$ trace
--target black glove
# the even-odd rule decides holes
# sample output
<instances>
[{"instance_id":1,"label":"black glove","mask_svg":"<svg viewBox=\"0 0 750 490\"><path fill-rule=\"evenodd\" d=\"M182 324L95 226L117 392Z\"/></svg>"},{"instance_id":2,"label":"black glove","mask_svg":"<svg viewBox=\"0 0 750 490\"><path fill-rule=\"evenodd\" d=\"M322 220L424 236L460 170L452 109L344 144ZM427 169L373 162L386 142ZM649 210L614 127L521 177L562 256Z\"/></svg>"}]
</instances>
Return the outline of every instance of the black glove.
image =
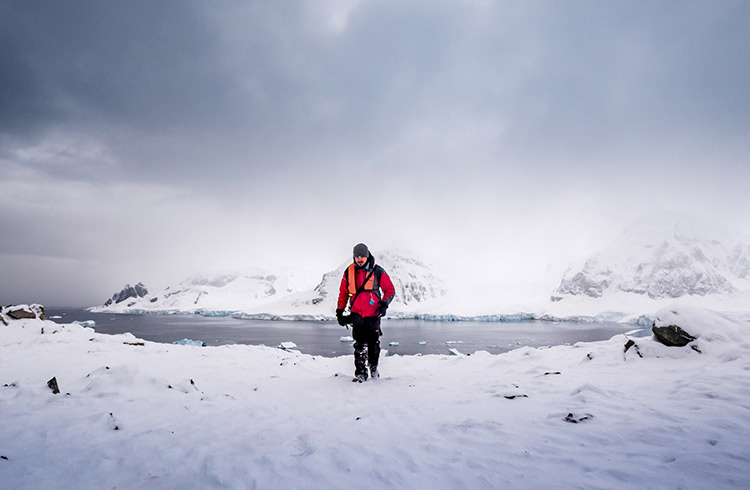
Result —
<instances>
[{"instance_id":1,"label":"black glove","mask_svg":"<svg viewBox=\"0 0 750 490\"><path fill-rule=\"evenodd\" d=\"M383 317L385 316L389 305L387 301L381 300L379 304L379 306L377 310L378 316Z\"/></svg>"},{"instance_id":2,"label":"black glove","mask_svg":"<svg viewBox=\"0 0 750 490\"><path fill-rule=\"evenodd\" d=\"M344 313L344 309L337 309L336 311L336 315L338 323L342 326L346 326L346 322L343 313Z\"/></svg>"}]
</instances>

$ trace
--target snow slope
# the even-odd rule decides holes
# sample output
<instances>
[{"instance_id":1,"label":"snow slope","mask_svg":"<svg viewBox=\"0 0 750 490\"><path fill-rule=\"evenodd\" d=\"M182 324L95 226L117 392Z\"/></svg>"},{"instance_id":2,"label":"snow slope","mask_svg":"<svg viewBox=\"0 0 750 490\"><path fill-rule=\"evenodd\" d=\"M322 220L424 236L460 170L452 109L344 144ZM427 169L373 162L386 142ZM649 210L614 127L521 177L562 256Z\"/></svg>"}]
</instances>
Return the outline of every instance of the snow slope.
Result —
<instances>
[{"instance_id":1,"label":"snow slope","mask_svg":"<svg viewBox=\"0 0 750 490\"><path fill-rule=\"evenodd\" d=\"M748 312L750 303L750 244L744 237L723 228L680 215L670 215L666 217L647 217L633 224L606 250L596 253L568 269L552 297L552 302L541 311L551 316L566 317L577 315L593 315L614 317L651 311L673 302L733 312Z\"/></svg>"},{"instance_id":2,"label":"snow slope","mask_svg":"<svg viewBox=\"0 0 750 490\"><path fill-rule=\"evenodd\" d=\"M726 230L684 217L666 219L649 218L631 225L609 248L586 259L582 266L572 268L567 271L555 293L560 296L571 295L584 295L596 298L615 292L622 292L646 295L653 299L676 298L688 295L700 296L729 294L750 289L750 247L742 238Z\"/></svg>"},{"instance_id":3,"label":"snow slope","mask_svg":"<svg viewBox=\"0 0 750 490\"><path fill-rule=\"evenodd\" d=\"M254 318L330 319L334 317L340 281L350 260L341 264L334 270L319 276L290 269L274 271L260 269L243 274L232 274L209 277L192 277L173 287L168 287L156 294L138 298L130 298L119 303L90 308L93 312L134 313L197 313L207 315L231 315ZM437 267L419 259L409 252L397 250L385 250L375 253L376 262L384 268L393 280L396 296L389 311L394 316L409 314L414 311L420 311L442 301L447 293L446 285Z\"/></svg>"},{"instance_id":4,"label":"snow slope","mask_svg":"<svg viewBox=\"0 0 750 490\"><path fill-rule=\"evenodd\" d=\"M174 286L170 286L155 294L137 298L129 298L118 303L91 308L94 312L133 313L181 313L226 314L256 305L270 302L277 298L311 288L319 275L305 270L287 268L273 271L257 268L240 274L234 273L209 276L193 276Z\"/></svg>"},{"instance_id":5,"label":"snow slope","mask_svg":"<svg viewBox=\"0 0 750 490\"><path fill-rule=\"evenodd\" d=\"M373 253L376 263L382 266L392 280L395 290L395 298L389 308L389 317L409 316L415 312L424 310L435 304L440 304L447 294L447 288L438 268L434 265L419 259L412 253L400 250L386 250ZM340 284L345 270L351 264L351 260L347 260L334 270L325 274L320 282L314 289L285 297L275 302L245 309L237 316L249 318L263 318L332 319L336 310Z\"/></svg>"},{"instance_id":6,"label":"snow slope","mask_svg":"<svg viewBox=\"0 0 750 490\"><path fill-rule=\"evenodd\" d=\"M381 363L382 379L361 384L350 383L353 357L322 358L255 346L192 347L141 342L127 334L107 336L78 325L59 325L43 320L16 320L0 326L0 471L3 488L429 488L433 489L548 488L750 488L750 324L704 310L671 309L654 315L672 321L675 314L692 326L711 324L695 342L700 350L666 347L649 338L634 338L637 347L625 351L626 336L620 334L607 341L541 349L523 348L501 355L385 357ZM46 383L54 376L62 393L54 395Z\"/></svg>"}]
</instances>

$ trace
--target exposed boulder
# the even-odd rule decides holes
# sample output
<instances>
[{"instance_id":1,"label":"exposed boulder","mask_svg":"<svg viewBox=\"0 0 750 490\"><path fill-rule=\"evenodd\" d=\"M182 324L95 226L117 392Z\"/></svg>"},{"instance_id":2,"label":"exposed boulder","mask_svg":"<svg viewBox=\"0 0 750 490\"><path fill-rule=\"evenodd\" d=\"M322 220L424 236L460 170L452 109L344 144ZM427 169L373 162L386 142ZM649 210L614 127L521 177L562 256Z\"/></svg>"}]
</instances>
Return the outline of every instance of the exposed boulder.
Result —
<instances>
[{"instance_id":1,"label":"exposed boulder","mask_svg":"<svg viewBox=\"0 0 750 490\"><path fill-rule=\"evenodd\" d=\"M48 381L47 386L51 389L53 394L59 394L60 392L56 377L53 377Z\"/></svg>"},{"instance_id":2,"label":"exposed boulder","mask_svg":"<svg viewBox=\"0 0 750 490\"><path fill-rule=\"evenodd\" d=\"M2 313L1 317L18 320L23 319L35 319L46 320L46 313L43 306L38 304L34 304L30 305L10 305L2 308ZM3 319L3 323L7 324L4 318Z\"/></svg>"},{"instance_id":3,"label":"exposed boulder","mask_svg":"<svg viewBox=\"0 0 750 490\"><path fill-rule=\"evenodd\" d=\"M664 345L681 347L685 346L697 338L676 325L660 326L653 325L652 331L656 339Z\"/></svg>"},{"instance_id":4,"label":"exposed boulder","mask_svg":"<svg viewBox=\"0 0 750 490\"><path fill-rule=\"evenodd\" d=\"M105 306L111 306L109 305L120 303L131 298L141 298L147 296L149 293L147 289L143 283L140 282L134 286L127 284L125 286L122 290L116 293L109 299L105 302Z\"/></svg>"}]
</instances>

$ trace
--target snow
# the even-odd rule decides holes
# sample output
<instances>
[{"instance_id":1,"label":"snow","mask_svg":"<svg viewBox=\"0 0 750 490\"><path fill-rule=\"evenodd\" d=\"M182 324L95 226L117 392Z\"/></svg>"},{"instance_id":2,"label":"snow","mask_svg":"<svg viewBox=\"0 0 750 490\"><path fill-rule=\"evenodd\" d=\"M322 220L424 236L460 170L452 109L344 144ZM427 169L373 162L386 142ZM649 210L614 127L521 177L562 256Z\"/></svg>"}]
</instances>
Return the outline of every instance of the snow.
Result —
<instances>
[{"instance_id":1,"label":"snow","mask_svg":"<svg viewBox=\"0 0 750 490\"><path fill-rule=\"evenodd\" d=\"M587 284L601 276L612 283L598 297L582 294L557 294L551 282L524 287L514 285L506 290L496 285L463 284L461 277L448 277L443 266L419 260L416 254L403 250L384 250L373 253L391 277L398 292L388 311L389 318L419 319L431 321L464 321L513 322L535 319L559 321L607 321L638 324L650 323L654 320L652 312L671 304L703 307L750 317L750 274L745 266L749 249L730 234L725 236L713 231L697 231L683 223L664 231L656 225L640 223L638 227L629 230L607 250L587 260L590 275L580 284ZM260 269L242 274L189 278L152 296L129 300L106 307L94 307L90 311L120 313L194 313L206 316L233 316L239 318L273 320L333 320L340 280L350 261L346 261L325 274L304 273L291 269L273 271ZM732 284L732 290L717 289L711 294L684 294L677 298L663 297L634 292L634 281L651 292L667 286L681 288L700 277L713 277L716 284ZM664 257L681 257L686 260L691 253L692 259L678 267L670 266L675 261ZM662 250L656 258L654 249ZM563 285L571 282L563 277Z\"/></svg>"},{"instance_id":2,"label":"snow","mask_svg":"<svg viewBox=\"0 0 750 490\"><path fill-rule=\"evenodd\" d=\"M157 293L138 298L129 298L123 301L109 305L91 308L92 311L119 313L195 313L207 316L228 316L240 310L268 303L274 300L291 294L310 289L319 281L320 276L316 273L303 269L286 267L271 271L263 268L255 268L239 273L226 273L209 276L197 275L192 276L175 285L167 287Z\"/></svg>"},{"instance_id":3,"label":"snow","mask_svg":"<svg viewBox=\"0 0 750 490\"><path fill-rule=\"evenodd\" d=\"M4 488L538 488L750 488L750 323L704 309L673 305L652 314L660 322L675 322L696 333L696 349L661 346L652 337L633 338L637 348L623 349L629 337L620 334L607 341L538 349L525 347L503 354L393 356L381 358L381 379L352 384L353 356L326 358L261 346L198 347L144 342L128 334L103 335L77 324L60 325L39 319L15 320L0 326L0 469ZM55 377L62 393L53 395L46 382Z\"/></svg>"},{"instance_id":4,"label":"snow","mask_svg":"<svg viewBox=\"0 0 750 490\"><path fill-rule=\"evenodd\" d=\"M686 295L698 297L710 295L725 295L750 289L750 248L744 236L712 224L704 223L689 216L649 216L633 223L605 250L589 257L581 264L571 267L564 276L555 295L563 299L570 295L583 295L598 297L617 291L623 291L653 298L675 298Z\"/></svg>"}]
</instances>

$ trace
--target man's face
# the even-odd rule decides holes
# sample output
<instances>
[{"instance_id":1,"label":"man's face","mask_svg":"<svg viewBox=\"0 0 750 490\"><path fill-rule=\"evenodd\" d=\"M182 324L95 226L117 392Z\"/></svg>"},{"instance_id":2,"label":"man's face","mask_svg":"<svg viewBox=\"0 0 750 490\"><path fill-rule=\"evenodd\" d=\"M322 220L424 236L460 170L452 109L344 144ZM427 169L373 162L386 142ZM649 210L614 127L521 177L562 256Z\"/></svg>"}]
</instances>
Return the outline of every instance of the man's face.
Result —
<instances>
[{"instance_id":1,"label":"man's face","mask_svg":"<svg viewBox=\"0 0 750 490\"><path fill-rule=\"evenodd\" d=\"M355 257L355 261L356 265L361 267L362 266L366 263L368 258L366 257Z\"/></svg>"}]
</instances>

